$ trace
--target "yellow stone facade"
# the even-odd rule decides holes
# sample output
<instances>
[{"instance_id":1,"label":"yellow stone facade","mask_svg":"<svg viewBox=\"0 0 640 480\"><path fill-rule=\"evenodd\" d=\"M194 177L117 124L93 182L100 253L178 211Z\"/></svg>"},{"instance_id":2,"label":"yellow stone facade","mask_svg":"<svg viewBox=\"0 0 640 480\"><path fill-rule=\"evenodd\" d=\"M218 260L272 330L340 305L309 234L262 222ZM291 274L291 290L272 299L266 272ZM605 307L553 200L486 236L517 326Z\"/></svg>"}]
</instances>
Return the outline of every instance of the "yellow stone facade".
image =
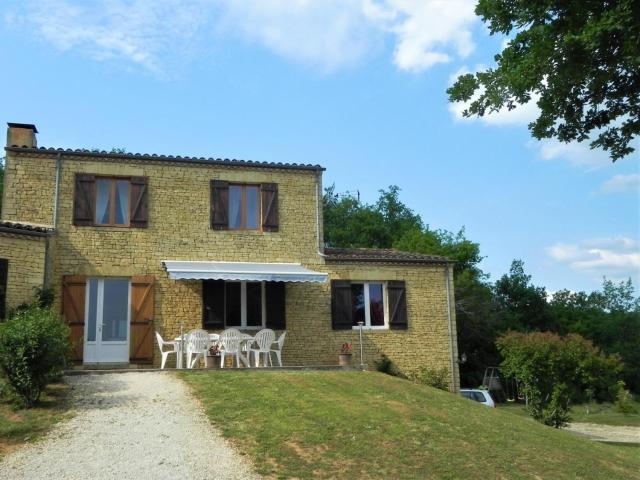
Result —
<instances>
[{"instance_id":1,"label":"yellow stone facade","mask_svg":"<svg viewBox=\"0 0 640 480\"><path fill-rule=\"evenodd\" d=\"M173 162L163 160L67 155L62 152L60 164L60 180L55 243L51 249L51 285L59 297L62 275L113 276L153 275L155 279L155 327L166 338L172 338L183 329L200 328L202 313L202 283L198 281L170 280L162 265L162 260L203 260L301 263L309 269L329 273L330 279L367 280L405 280L409 325L408 331L365 331L364 338L365 363L370 365L384 353L406 373L426 365L451 369L453 389L459 388L453 302L453 284L449 285L449 305L447 301L445 265L328 264L318 250L322 219L318 195L321 180L319 171ZM286 318L288 335L283 354L285 365L335 365L342 342L353 342L357 358L357 331L332 331L330 284L291 283L286 286ZM77 227L72 224L75 173L148 177L149 199L149 228ZM49 224L53 223L56 185L56 154L52 152L15 151L8 150L2 220ZM279 232L211 230L210 225L210 183L212 179L251 183L277 183L279 196ZM153 363L159 363L158 351Z\"/></svg>"},{"instance_id":2,"label":"yellow stone facade","mask_svg":"<svg viewBox=\"0 0 640 480\"><path fill-rule=\"evenodd\" d=\"M6 307L8 312L25 303L30 303L34 300L35 287L43 287L44 277L44 263L46 243L46 238L42 237L8 234L0 233L0 258L8 259L8 276L6 298Z\"/></svg>"}]
</instances>

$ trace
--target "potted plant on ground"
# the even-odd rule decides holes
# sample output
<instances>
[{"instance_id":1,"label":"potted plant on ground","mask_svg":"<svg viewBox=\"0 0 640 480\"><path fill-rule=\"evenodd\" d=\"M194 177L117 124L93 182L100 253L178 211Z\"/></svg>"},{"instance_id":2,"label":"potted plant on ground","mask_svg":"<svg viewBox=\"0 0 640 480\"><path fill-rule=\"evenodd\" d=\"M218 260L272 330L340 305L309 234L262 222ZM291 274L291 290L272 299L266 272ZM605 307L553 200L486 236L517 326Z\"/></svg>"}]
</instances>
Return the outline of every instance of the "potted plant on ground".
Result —
<instances>
[{"instance_id":1,"label":"potted plant on ground","mask_svg":"<svg viewBox=\"0 0 640 480\"><path fill-rule=\"evenodd\" d=\"M341 348L341 352L339 355L339 366L352 366L352 343L344 343Z\"/></svg>"},{"instance_id":2,"label":"potted plant on ground","mask_svg":"<svg viewBox=\"0 0 640 480\"><path fill-rule=\"evenodd\" d=\"M210 347L205 357L205 364L206 368L220 368L220 346L216 343Z\"/></svg>"}]
</instances>

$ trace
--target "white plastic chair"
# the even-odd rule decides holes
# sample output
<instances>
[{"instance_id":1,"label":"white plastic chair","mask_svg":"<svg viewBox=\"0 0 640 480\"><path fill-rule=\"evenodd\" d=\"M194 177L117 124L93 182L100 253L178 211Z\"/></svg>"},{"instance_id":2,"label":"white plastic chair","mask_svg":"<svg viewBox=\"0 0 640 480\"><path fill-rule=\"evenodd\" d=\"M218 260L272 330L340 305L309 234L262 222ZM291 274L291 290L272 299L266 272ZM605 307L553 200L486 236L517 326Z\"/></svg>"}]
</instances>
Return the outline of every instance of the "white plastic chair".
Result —
<instances>
[{"instance_id":1,"label":"white plastic chair","mask_svg":"<svg viewBox=\"0 0 640 480\"><path fill-rule=\"evenodd\" d=\"M161 360L161 369L164 369L168 355L173 353L177 355L179 352L179 345L177 341L164 341L161 335L156 331L155 333L162 359ZM163 349L168 346L173 348L170 350L165 350Z\"/></svg>"},{"instance_id":2,"label":"white plastic chair","mask_svg":"<svg viewBox=\"0 0 640 480\"><path fill-rule=\"evenodd\" d=\"M192 330L187 335L186 342L187 364L187 368L192 369L197 363L200 357L204 357L208 349L210 341L208 332L201 330Z\"/></svg>"},{"instance_id":3,"label":"white plastic chair","mask_svg":"<svg viewBox=\"0 0 640 480\"><path fill-rule=\"evenodd\" d=\"M225 360L225 355L233 355L236 361L236 366L240 367L240 353L242 345L243 335L241 332L235 329L226 329L220 336L219 341L222 347L220 351L221 363L221 368L224 368Z\"/></svg>"},{"instance_id":4,"label":"white plastic chair","mask_svg":"<svg viewBox=\"0 0 640 480\"><path fill-rule=\"evenodd\" d=\"M275 332L270 329L262 329L254 336L254 342L258 348L251 346L249 353L249 361L252 353L253 353L255 358L255 366L258 367L259 363L260 354L263 354L263 366L267 367L267 359L270 355L271 347L275 340Z\"/></svg>"},{"instance_id":5,"label":"white plastic chair","mask_svg":"<svg viewBox=\"0 0 640 480\"><path fill-rule=\"evenodd\" d=\"M269 358L270 365L273 366L271 353L275 353L279 366L283 366L282 359L281 355L284 342L287 333L285 330L279 337L277 341L272 343L272 345L270 349Z\"/></svg>"}]
</instances>

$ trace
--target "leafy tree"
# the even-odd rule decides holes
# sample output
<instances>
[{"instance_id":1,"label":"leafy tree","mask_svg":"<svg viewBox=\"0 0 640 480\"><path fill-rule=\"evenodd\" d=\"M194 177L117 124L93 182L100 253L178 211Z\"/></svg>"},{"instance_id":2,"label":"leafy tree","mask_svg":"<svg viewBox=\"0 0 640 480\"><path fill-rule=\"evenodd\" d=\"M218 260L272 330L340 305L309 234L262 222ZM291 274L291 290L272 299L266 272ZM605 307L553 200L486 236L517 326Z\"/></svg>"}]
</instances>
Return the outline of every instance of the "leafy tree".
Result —
<instances>
[{"instance_id":1,"label":"leafy tree","mask_svg":"<svg viewBox=\"0 0 640 480\"><path fill-rule=\"evenodd\" d=\"M324 197L324 233L325 243L330 246L343 247L391 248L394 241L408 231L422 228L421 218L399 200L400 187L390 186L388 191L380 190L380 196L375 205L363 204L359 199L350 194L337 194L333 186L326 189Z\"/></svg>"},{"instance_id":2,"label":"leafy tree","mask_svg":"<svg viewBox=\"0 0 640 480\"><path fill-rule=\"evenodd\" d=\"M600 400L612 400L623 365L617 355L608 356L604 354L588 340L574 333L564 337L547 332L535 332L529 333L509 332L498 339L497 346L504 359L501 365L502 371L505 376L517 379L527 399L529 413L537 420L555 427L562 427L568 420L569 402L584 400L584 392L592 392Z\"/></svg>"},{"instance_id":3,"label":"leafy tree","mask_svg":"<svg viewBox=\"0 0 640 480\"><path fill-rule=\"evenodd\" d=\"M640 327L640 298L634 296L634 288L631 280L617 283L604 278L602 291L596 291L589 294L564 290L555 293L550 303L551 314L555 319L561 333L576 332L591 340L605 352L619 354L624 362L622 377L627 386L635 392L640 392Z\"/></svg>"},{"instance_id":4,"label":"leafy tree","mask_svg":"<svg viewBox=\"0 0 640 480\"><path fill-rule=\"evenodd\" d=\"M520 260L513 260L509 273L500 278L495 285L495 300L500 317L501 331L511 330L524 331L557 331L556 326L548 305L545 287L537 287L531 284L531 276L526 274L524 270L524 263Z\"/></svg>"},{"instance_id":5,"label":"leafy tree","mask_svg":"<svg viewBox=\"0 0 640 480\"><path fill-rule=\"evenodd\" d=\"M464 116L481 116L504 108L511 109L535 100L541 114L528 128L536 139L555 138L563 142L582 141L592 138L591 148L601 148L610 152L611 159L615 161L633 152L632 141L640 132L640 3L636 0L532 0L524 1L502 0L479 0L475 11L487 25L491 34L501 34L511 37L503 51L495 56L496 66L474 74L461 75L447 92L451 102L470 102Z\"/></svg>"}]
</instances>

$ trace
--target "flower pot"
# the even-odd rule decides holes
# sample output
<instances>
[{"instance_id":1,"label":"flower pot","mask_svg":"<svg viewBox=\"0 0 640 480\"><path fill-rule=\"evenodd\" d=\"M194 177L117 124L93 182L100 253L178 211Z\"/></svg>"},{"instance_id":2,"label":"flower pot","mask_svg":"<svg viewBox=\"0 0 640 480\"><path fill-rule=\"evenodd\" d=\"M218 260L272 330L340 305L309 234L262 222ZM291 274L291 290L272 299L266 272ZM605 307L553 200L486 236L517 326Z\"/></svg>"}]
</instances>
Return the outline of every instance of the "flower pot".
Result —
<instances>
[{"instance_id":1,"label":"flower pot","mask_svg":"<svg viewBox=\"0 0 640 480\"><path fill-rule=\"evenodd\" d=\"M220 356L218 355L215 356L207 355L205 357L205 364L206 368L220 368Z\"/></svg>"},{"instance_id":2,"label":"flower pot","mask_svg":"<svg viewBox=\"0 0 640 480\"><path fill-rule=\"evenodd\" d=\"M352 356L351 352L346 354L339 354L339 366L351 366L352 364Z\"/></svg>"}]
</instances>

